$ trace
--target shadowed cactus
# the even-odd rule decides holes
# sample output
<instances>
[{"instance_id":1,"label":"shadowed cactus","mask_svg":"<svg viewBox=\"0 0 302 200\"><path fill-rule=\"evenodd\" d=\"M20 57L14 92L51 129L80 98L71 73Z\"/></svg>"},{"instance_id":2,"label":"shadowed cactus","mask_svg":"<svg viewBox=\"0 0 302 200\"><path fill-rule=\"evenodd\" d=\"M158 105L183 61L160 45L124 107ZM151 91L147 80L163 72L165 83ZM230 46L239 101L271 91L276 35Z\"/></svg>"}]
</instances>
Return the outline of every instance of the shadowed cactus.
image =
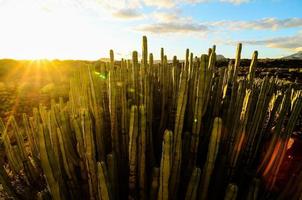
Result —
<instances>
[{"instance_id":1,"label":"shadowed cactus","mask_svg":"<svg viewBox=\"0 0 302 200\"><path fill-rule=\"evenodd\" d=\"M137 159L138 153L137 147L138 141L138 110L136 106L132 106L131 111L130 121L129 136L129 191L131 196L132 191L134 195L136 194L137 180L137 163L138 157Z\"/></svg>"},{"instance_id":2,"label":"shadowed cactus","mask_svg":"<svg viewBox=\"0 0 302 200\"><path fill-rule=\"evenodd\" d=\"M222 124L222 119L220 118L215 118L214 120L213 127L209 143L208 152L206 160L202 174L202 178L201 179L199 199L202 200L207 199L207 195L210 182L211 175L212 175L215 164L216 158L217 156L220 143Z\"/></svg>"},{"instance_id":3,"label":"shadowed cactus","mask_svg":"<svg viewBox=\"0 0 302 200\"><path fill-rule=\"evenodd\" d=\"M104 162L99 162L97 163L98 173L98 187L99 199L102 199L107 200L112 199L112 196L110 190L110 184L109 186L110 180L109 182L106 166Z\"/></svg>"},{"instance_id":4,"label":"shadowed cactus","mask_svg":"<svg viewBox=\"0 0 302 200\"><path fill-rule=\"evenodd\" d=\"M198 194L198 188L200 180L201 172L202 171L198 168L195 168L193 171L189 184L187 190L186 194L185 199L188 200L194 199L195 200Z\"/></svg>"},{"instance_id":5,"label":"shadowed cactus","mask_svg":"<svg viewBox=\"0 0 302 200\"><path fill-rule=\"evenodd\" d=\"M158 194L157 200L168 200L169 198L169 183L171 172L172 160L173 150L172 152L173 142L173 135L171 131L166 130L164 134L163 143L162 157L160 167L159 185Z\"/></svg>"},{"instance_id":6,"label":"shadowed cactus","mask_svg":"<svg viewBox=\"0 0 302 200\"><path fill-rule=\"evenodd\" d=\"M238 191L238 186L234 184L230 184L232 183L228 184L226 191L226 192L224 200L236 200Z\"/></svg>"}]
</instances>

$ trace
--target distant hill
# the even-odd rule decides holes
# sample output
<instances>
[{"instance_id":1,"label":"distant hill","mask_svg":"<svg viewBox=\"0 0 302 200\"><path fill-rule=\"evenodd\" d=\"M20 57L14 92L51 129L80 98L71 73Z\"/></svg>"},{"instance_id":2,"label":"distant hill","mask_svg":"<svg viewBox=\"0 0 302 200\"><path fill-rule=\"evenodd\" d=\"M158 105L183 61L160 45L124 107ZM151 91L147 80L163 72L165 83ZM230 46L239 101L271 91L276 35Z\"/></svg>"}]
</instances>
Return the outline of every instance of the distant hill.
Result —
<instances>
[{"instance_id":1,"label":"distant hill","mask_svg":"<svg viewBox=\"0 0 302 200\"><path fill-rule=\"evenodd\" d=\"M224 56L219 54L220 55L216 55L216 59L219 60L226 60L226 58Z\"/></svg>"},{"instance_id":2,"label":"distant hill","mask_svg":"<svg viewBox=\"0 0 302 200\"><path fill-rule=\"evenodd\" d=\"M302 51L300 51L296 53L282 58L282 59L293 60L302 60Z\"/></svg>"},{"instance_id":3,"label":"distant hill","mask_svg":"<svg viewBox=\"0 0 302 200\"><path fill-rule=\"evenodd\" d=\"M101 58L98 60L105 62L110 62L110 58Z\"/></svg>"}]
</instances>

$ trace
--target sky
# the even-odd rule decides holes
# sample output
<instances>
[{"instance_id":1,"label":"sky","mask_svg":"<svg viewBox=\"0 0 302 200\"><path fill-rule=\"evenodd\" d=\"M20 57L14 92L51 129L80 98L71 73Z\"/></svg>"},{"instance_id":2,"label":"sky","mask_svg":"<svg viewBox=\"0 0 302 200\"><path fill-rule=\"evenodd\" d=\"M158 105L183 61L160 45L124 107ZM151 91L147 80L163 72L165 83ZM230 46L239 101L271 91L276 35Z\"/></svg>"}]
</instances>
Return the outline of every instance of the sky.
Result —
<instances>
[{"instance_id":1,"label":"sky","mask_svg":"<svg viewBox=\"0 0 302 200\"><path fill-rule=\"evenodd\" d=\"M0 0L0 58L29 59L78 59L95 60L109 56L109 50L114 49L116 59L125 58L130 58L133 50L141 51L141 44L142 36L146 35L148 39L149 50L158 60L161 46L169 58L175 55L180 59L184 58L186 47L197 56L207 52L208 48L215 44L217 53L230 58L234 57L237 43L243 43L242 57L250 58L254 50L258 50L260 58L277 58L289 55L302 50L302 0L296 0Z\"/></svg>"}]
</instances>

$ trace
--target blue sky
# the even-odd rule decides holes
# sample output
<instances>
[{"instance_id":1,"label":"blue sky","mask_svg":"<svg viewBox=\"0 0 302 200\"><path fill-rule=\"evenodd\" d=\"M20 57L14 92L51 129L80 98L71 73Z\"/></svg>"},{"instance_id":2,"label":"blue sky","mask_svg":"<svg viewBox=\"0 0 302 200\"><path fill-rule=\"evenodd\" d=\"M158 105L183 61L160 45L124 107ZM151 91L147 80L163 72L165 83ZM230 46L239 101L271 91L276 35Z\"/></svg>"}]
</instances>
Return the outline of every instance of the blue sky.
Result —
<instances>
[{"instance_id":1,"label":"blue sky","mask_svg":"<svg viewBox=\"0 0 302 200\"><path fill-rule=\"evenodd\" d=\"M277 58L302 50L302 0L130 0L13 0L0 0L0 58L35 59L46 58L51 59L55 58L64 59L82 59L95 60L101 57L108 57L109 49L115 49L116 58L129 58L133 50L141 51L141 36L147 35L149 43L149 51L154 53L155 57L159 58L160 47L164 47L169 58L176 54L180 59L184 57L185 48L189 48L196 56L206 52L208 48L215 44L217 45L217 53L230 57L234 57L237 42L243 42L243 57L249 58L254 50L259 50L259 57L264 58L268 57Z\"/></svg>"}]
</instances>

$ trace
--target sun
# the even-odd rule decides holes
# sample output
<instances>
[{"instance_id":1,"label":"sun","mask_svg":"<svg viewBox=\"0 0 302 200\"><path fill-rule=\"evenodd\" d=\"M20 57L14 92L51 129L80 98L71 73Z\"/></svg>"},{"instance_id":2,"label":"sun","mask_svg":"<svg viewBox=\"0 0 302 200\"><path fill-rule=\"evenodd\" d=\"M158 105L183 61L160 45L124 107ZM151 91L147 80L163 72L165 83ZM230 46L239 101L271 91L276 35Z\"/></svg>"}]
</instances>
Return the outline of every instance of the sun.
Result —
<instances>
[{"instance_id":1,"label":"sun","mask_svg":"<svg viewBox=\"0 0 302 200\"><path fill-rule=\"evenodd\" d=\"M48 65L48 63L49 65L51 61L47 59L32 59L30 60L32 64L32 66L40 67L44 67Z\"/></svg>"},{"instance_id":2,"label":"sun","mask_svg":"<svg viewBox=\"0 0 302 200\"><path fill-rule=\"evenodd\" d=\"M97 45L95 41L103 41L100 33L95 30L95 27L88 23L86 18L73 8L65 8L63 9L56 5L52 7L50 1L46 0L49 4L44 5L40 2L29 0L30 1L10 3L6 5L1 5L0 10L0 22L1 26L0 41L1 45L0 50L0 56L3 58L10 58L31 60L46 59L54 59L58 58L63 59L69 59L76 58L80 59L85 57L89 58L90 53L95 51L95 55L100 54L99 49L101 45ZM89 51L86 49L92 49Z\"/></svg>"}]
</instances>

